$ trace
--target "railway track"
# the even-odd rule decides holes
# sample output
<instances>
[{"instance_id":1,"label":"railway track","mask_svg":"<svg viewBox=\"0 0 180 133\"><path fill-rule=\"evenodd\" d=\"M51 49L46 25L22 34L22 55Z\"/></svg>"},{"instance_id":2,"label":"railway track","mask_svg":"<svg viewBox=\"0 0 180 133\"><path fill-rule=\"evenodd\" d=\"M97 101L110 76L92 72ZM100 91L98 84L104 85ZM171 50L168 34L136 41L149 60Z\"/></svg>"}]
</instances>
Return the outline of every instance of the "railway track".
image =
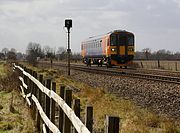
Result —
<instances>
[{"instance_id":1,"label":"railway track","mask_svg":"<svg viewBox=\"0 0 180 133\"><path fill-rule=\"evenodd\" d=\"M130 70L132 71L116 69L107 69L103 68L103 69L99 67L88 67L81 65L79 65L71 64L71 69L85 72L93 73L97 74L101 74L115 76L124 76L128 77L141 79L150 80L156 81L169 83L180 84L180 79L179 77L169 76L153 74L141 73L138 71L139 72L134 71ZM66 64L62 63L55 63L54 62L53 67L67 67ZM40 62L40 64L48 66L50 66L50 63Z\"/></svg>"}]
</instances>

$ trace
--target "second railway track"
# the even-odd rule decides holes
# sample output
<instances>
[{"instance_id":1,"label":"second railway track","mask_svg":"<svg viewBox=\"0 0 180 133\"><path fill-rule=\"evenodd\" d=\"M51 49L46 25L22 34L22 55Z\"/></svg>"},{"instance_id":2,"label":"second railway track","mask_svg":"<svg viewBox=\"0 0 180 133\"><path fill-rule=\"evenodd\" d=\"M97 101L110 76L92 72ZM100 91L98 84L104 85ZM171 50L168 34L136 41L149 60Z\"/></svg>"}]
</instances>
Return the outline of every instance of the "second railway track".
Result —
<instances>
[{"instance_id":1,"label":"second railway track","mask_svg":"<svg viewBox=\"0 0 180 133\"><path fill-rule=\"evenodd\" d=\"M71 69L80 71L92 73L99 74L111 75L112 77L112 75L117 76L123 76L142 79L149 80L151 80L156 81L169 83L180 84L180 79L179 77L169 76L162 75L150 74L139 73L139 70L137 74L137 72L131 72L133 71L129 72L124 70L108 69L100 69L98 66L97 68L93 67L88 67L81 65L79 65L71 64ZM55 63L54 62L53 67L67 67L66 64L62 63ZM51 64L46 62L40 62L40 64L48 66L51 66Z\"/></svg>"}]
</instances>

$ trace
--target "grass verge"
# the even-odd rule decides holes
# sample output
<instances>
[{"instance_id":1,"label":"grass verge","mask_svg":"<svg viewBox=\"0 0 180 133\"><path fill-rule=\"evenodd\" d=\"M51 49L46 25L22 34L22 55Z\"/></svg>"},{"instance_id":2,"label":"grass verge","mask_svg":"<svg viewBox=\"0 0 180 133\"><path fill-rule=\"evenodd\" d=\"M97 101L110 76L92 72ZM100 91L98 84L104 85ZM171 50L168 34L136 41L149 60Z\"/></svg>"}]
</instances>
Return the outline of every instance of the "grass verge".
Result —
<instances>
[{"instance_id":1,"label":"grass verge","mask_svg":"<svg viewBox=\"0 0 180 133\"><path fill-rule=\"evenodd\" d=\"M62 76L55 80L58 83L68 84L68 85L73 87L74 88L79 88L80 90L74 93L74 97L77 97L81 99L81 103L82 115L83 118L84 114L85 106L89 104L93 106L94 112L94 129L98 132L104 132L104 125L105 115L119 116L121 119L121 123L120 125L121 129L121 133L152 133L178 133L180 132L180 128L170 119L163 117L161 117L157 115L150 111L151 110L141 108L137 106L131 101L123 98L119 98L112 94L110 94L106 92L101 88L93 88L83 83L78 82L74 81L73 80L63 76Z\"/></svg>"},{"instance_id":2,"label":"grass verge","mask_svg":"<svg viewBox=\"0 0 180 133\"><path fill-rule=\"evenodd\" d=\"M17 77L12 73L7 73L9 72L11 68L4 64L0 64L0 107L0 133L34 133L34 126L32 118L31 118L29 110L28 110L26 105L25 107L24 101L22 97L17 90L18 90L17 85Z\"/></svg>"},{"instance_id":3,"label":"grass verge","mask_svg":"<svg viewBox=\"0 0 180 133\"><path fill-rule=\"evenodd\" d=\"M94 110L94 127L95 131L99 133L104 132L104 125L105 115L109 115L118 116L121 118L120 128L121 126L121 133L179 133L180 131L179 122L174 123L174 121L170 119L165 117L159 116L147 109L141 108L133 103L133 101L122 98L117 97L104 91L103 88L93 88L88 85L81 82L74 81L74 80L70 78L63 75L61 71L59 71L51 69L48 70L44 69L39 69L35 69L40 73L46 75L44 76L49 76L53 79L54 79L57 84L57 93L59 93L59 84L64 84L72 87L73 88L79 88L73 93L74 97L76 97L81 99L81 107L82 111L81 114L81 118L83 121L85 106L91 104L92 105Z\"/></svg>"}]
</instances>

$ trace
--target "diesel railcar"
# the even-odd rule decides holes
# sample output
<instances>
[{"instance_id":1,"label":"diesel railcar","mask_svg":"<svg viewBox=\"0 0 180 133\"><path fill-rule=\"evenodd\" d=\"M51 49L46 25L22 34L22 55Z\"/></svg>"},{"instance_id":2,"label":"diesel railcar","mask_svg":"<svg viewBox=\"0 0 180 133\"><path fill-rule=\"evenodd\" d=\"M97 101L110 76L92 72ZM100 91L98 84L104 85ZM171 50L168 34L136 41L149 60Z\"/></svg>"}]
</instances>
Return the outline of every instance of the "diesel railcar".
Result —
<instances>
[{"instance_id":1,"label":"diesel railcar","mask_svg":"<svg viewBox=\"0 0 180 133\"><path fill-rule=\"evenodd\" d=\"M130 32L123 30L117 30L113 31L103 35L91 37L81 43L81 53L83 60L83 62L87 64L87 65L96 64L99 66L100 64L101 66L104 64L110 67L114 65L117 66L123 67L127 67L130 63L131 65L134 55L134 34Z\"/></svg>"}]
</instances>

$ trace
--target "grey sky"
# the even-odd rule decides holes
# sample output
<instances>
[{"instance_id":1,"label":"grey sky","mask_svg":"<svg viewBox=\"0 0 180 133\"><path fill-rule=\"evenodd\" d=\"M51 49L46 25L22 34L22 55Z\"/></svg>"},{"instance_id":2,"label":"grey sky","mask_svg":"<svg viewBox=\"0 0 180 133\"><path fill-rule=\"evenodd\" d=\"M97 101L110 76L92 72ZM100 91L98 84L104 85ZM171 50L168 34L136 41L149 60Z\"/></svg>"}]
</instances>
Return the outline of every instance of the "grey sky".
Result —
<instances>
[{"instance_id":1,"label":"grey sky","mask_svg":"<svg viewBox=\"0 0 180 133\"><path fill-rule=\"evenodd\" d=\"M71 47L74 52L80 52L80 43L82 41L90 36L101 34L117 29L121 29L133 32L136 37L136 50L140 50L147 47L153 49L151 50L165 49L173 51L180 51L180 0L0 0L0 50L5 47L10 48L14 48L24 53L29 42L35 42L40 43L42 47L48 45L53 48L57 48L61 46L66 47L66 36L65 29L63 29L65 18L71 18L73 21L73 28L71 32Z\"/></svg>"}]
</instances>

